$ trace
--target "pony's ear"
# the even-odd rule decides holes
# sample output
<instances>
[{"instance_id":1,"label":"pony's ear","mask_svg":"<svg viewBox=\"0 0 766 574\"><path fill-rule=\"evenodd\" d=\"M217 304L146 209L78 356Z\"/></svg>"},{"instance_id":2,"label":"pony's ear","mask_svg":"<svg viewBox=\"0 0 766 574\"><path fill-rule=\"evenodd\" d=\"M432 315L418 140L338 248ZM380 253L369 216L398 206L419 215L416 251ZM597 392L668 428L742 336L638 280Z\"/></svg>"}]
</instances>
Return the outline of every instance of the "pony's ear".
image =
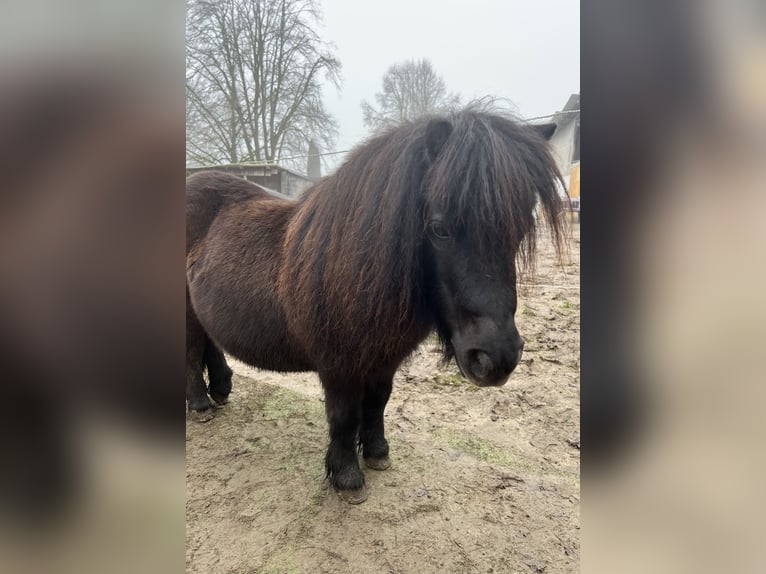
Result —
<instances>
[{"instance_id":1,"label":"pony's ear","mask_svg":"<svg viewBox=\"0 0 766 574\"><path fill-rule=\"evenodd\" d=\"M449 121L441 119L435 119L430 121L426 128L426 153L429 164L433 162L442 150L453 129L452 125Z\"/></svg>"},{"instance_id":2,"label":"pony's ear","mask_svg":"<svg viewBox=\"0 0 766 574\"><path fill-rule=\"evenodd\" d=\"M557 126L555 123L548 123L544 124L536 124L532 126L544 139L548 140L552 137L556 130Z\"/></svg>"}]
</instances>

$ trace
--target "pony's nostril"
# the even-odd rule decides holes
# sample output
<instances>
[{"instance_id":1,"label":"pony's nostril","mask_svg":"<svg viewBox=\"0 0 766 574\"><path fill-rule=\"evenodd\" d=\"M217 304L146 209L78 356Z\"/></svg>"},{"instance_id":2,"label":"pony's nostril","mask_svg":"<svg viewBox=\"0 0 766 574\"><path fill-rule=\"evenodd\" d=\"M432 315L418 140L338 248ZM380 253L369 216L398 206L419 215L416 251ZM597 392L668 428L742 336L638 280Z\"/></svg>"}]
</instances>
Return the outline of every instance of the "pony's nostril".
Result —
<instances>
[{"instance_id":1,"label":"pony's nostril","mask_svg":"<svg viewBox=\"0 0 766 574\"><path fill-rule=\"evenodd\" d=\"M492 361L487 353L479 350L471 350L469 353L469 360L472 373L479 378L486 378L492 370L494 366Z\"/></svg>"}]
</instances>

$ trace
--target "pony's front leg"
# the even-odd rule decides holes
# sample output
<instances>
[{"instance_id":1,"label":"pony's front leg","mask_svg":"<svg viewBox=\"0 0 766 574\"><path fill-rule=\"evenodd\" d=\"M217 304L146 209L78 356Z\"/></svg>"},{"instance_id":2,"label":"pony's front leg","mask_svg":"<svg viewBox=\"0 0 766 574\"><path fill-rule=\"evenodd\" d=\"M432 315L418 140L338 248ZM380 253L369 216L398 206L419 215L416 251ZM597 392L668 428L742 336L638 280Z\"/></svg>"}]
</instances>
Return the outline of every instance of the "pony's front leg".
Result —
<instances>
[{"instance_id":1,"label":"pony's front leg","mask_svg":"<svg viewBox=\"0 0 766 574\"><path fill-rule=\"evenodd\" d=\"M345 500L353 504L363 502L367 497L364 476L359 466L356 445L361 415L362 389L360 381L344 377L320 375L325 392L325 407L329 426L330 442L325 459L326 473L333 486Z\"/></svg>"},{"instance_id":2,"label":"pony's front leg","mask_svg":"<svg viewBox=\"0 0 766 574\"><path fill-rule=\"evenodd\" d=\"M362 417L360 429L360 439L364 461L367 467L376 470L384 470L390 467L389 446L384 434L384 411L392 390L393 378L393 371L382 374L372 376L365 380L362 408Z\"/></svg>"}]
</instances>

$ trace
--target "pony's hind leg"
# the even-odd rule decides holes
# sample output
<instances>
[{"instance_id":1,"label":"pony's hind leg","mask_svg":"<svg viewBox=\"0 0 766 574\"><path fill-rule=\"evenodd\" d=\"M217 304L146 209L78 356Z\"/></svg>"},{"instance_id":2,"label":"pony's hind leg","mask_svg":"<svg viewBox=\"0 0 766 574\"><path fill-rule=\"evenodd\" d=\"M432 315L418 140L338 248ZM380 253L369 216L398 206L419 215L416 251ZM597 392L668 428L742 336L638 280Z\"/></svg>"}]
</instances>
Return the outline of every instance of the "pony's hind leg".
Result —
<instances>
[{"instance_id":1,"label":"pony's hind leg","mask_svg":"<svg viewBox=\"0 0 766 574\"><path fill-rule=\"evenodd\" d=\"M202 353L201 349L196 353L187 349L186 380L186 398L189 412L193 420L200 422L206 422L212 419L213 415L212 404L208 396L203 374L204 365L202 359Z\"/></svg>"},{"instance_id":2,"label":"pony's hind leg","mask_svg":"<svg viewBox=\"0 0 766 574\"><path fill-rule=\"evenodd\" d=\"M207 337L206 345L204 355L204 361L207 366L209 381L209 394L216 403L220 405L226 404L232 388L232 371L226 362L223 352Z\"/></svg>"},{"instance_id":3,"label":"pony's hind leg","mask_svg":"<svg viewBox=\"0 0 766 574\"><path fill-rule=\"evenodd\" d=\"M204 359L207 337L192 310L187 295L186 334L186 400L192 419L201 422L209 421L213 417L212 404L207 394L207 390L203 376L203 371L205 366Z\"/></svg>"},{"instance_id":4,"label":"pony's hind leg","mask_svg":"<svg viewBox=\"0 0 766 574\"><path fill-rule=\"evenodd\" d=\"M393 373L389 372L369 378L365 381L362 405L362 416L360 428L360 439L362 454L367 467L376 470L384 470L390 467L389 446L384 433L384 411L392 390L393 378Z\"/></svg>"},{"instance_id":5,"label":"pony's hind leg","mask_svg":"<svg viewBox=\"0 0 766 574\"><path fill-rule=\"evenodd\" d=\"M356 445L361 415L362 388L357 381L344 378L328 377L320 374L325 392L325 407L329 425L330 441L325 460L326 472L331 484L345 500L353 504L363 502L367 497L364 476L359 466Z\"/></svg>"}]
</instances>

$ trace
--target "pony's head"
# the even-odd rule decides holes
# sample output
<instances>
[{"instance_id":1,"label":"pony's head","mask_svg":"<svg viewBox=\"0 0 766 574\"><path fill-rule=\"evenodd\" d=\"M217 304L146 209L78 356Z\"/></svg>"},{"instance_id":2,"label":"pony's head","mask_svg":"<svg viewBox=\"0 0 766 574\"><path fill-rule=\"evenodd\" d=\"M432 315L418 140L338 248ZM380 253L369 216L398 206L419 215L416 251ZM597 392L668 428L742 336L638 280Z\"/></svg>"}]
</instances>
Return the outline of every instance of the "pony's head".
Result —
<instances>
[{"instance_id":1,"label":"pony's head","mask_svg":"<svg viewBox=\"0 0 766 574\"><path fill-rule=\"evenodd\" d=\"M433 118L427 126L425 139L428 168L423 181L424 221L423 262L426 267L434 317L447 360L453 355L463 375L480 386L504 384L521 359L524 342L515 324L517 262L524 266L533 264L537 220L535 212L539 202L558 249L562 246L561 208L558 190L559 174L546 142L554 126L530 126L494 114L466 111L449 118Z\"/></svg>"}]
</instances>

